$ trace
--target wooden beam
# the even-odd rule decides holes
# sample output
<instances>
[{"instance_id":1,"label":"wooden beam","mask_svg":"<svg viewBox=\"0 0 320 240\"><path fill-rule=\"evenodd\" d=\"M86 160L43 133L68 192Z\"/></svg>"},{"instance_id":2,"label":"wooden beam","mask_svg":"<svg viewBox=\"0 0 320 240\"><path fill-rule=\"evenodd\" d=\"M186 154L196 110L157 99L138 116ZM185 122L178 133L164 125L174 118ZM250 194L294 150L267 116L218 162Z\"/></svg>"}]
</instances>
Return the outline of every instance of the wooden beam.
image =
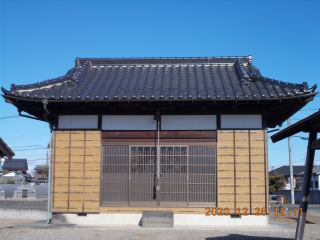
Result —
<instances>
[{"instance_id":1,"label":"wooden beam","mask_svg":"<svg viewBox=\"0 0 320 240\"><path fill-rule=\"evenodd\" d=\"M312 149L319 150L320 148L320 139L313 141L311 147Z\"/></svg>"},{"instance_id":2,"label":"wooden beam","mask_svg":"<svg viewBox=\"0 0 320 240\"><path fill-rule=\"evenodd\" d=\"M317 133L317 131L310 132L307 150L306 161L302 190L302 199L300 204L300 208L302 208L302 214L298 216L298 220L297 224L296 231L295 239L302 240L304 232L305 226L306 217L307 213L308 205L311 181L313 166L314 163L315 149L312 149L311 145L317 138Z\"/></svg>"},{"instance_id":3,"label":"wooden beam","mask_svg":"<svg viewBox=\"0 0 320 240\"><path fill-rule=\"evenodd\" d=\"M217 137L217 132L215 131L161 131L160 134L160 138L163 139L216 139ZM111 139L157 139L157 132L155 131L102 131L102 137L100 137L104 140Z\"/></svg>"}]
</instances>

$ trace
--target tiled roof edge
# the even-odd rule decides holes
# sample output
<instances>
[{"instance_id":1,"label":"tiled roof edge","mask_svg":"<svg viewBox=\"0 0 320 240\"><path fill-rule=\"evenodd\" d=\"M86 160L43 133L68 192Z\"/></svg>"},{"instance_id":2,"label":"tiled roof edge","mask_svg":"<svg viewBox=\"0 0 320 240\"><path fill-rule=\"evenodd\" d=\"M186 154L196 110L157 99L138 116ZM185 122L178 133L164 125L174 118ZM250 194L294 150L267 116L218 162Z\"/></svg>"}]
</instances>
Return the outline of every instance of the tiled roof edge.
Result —
<instances>
[{"instance_id":1,"label":"tiled roof edge","mask_svg":"<svg viewBox=\"0 0 320 240\"><path fill-rule=\"evenodd\" d=\"M12 159L12 157L13 156L16 155L15 154L11 148L7 145L1 137L0 138L0 144L9 152L12 156L7 156L8 157Z\"/></svg>"},{"instance_id":2,"label":"tiled roof edge","mask_svg":"<svg viewBox=\"0 0 320 240\"><path fill-rule=\"evenodd\" d=\"M40 88L53 85L56 84L66 82L72 82L76 84L79 83L82 78L90 67L90 63L91 62L87 61L81 66L80 66L73 68L68 71L66 75L56 78L49 80L49 79L42 82L34 83L36 84L22 85L18 85L12 84L11 87L11 91L18 90L25 90L37 88ZM10 94L10 91L6 90L7 89L2 88L2 91L6 94Z\"/></svg>"},{"instance_id":3,"label":"tiled roof edge","mask_svg":"<svg viewBox=\"0 0 320 240\"><path fill-rule=\"evenodd\" d=\"M245 84L250 84L250 82L258 81L262 81L267 84L273 83L276 80L264 77L263 77L258 69L250 63L249 62L248 67L249 71L246 71L242 61L240 58L237 58L235 62L235 67L238 74L242 82L240 83ZM297 84L298 87L299 85L300 91L296 91L295 94L300 95L307 93L312 93L316 90L317 86L317 84L316 83L313 87L309 88L306 82L301 83L303 84ZM286 84L285 82L279 81L279 84Z\"/></svg>"}]
</instances>

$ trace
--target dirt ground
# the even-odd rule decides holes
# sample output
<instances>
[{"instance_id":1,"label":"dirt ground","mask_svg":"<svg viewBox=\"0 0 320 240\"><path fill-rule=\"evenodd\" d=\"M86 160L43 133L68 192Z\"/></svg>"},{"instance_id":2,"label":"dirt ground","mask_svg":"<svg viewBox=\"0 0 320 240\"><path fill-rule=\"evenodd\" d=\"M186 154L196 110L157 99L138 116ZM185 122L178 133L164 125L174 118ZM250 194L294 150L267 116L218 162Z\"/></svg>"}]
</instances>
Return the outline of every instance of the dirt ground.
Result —
<instances>
[{"instance_id":1,"label":"dirt ground","mask_svg":"<svg viewBox=\"0 0 320 240\"><path fill-rule=\"evenodd\" d=\"M320 228L320 214L318 213L307 213L305 228L306 233L307 232L311 232ZM292 214L284 216L275 215L275 212L271 212L270 210L269 217L269 218L274 219L279 221L296 227L297 225L297 220L298 216L295 216Z\"/></svg>"}]
</instances>

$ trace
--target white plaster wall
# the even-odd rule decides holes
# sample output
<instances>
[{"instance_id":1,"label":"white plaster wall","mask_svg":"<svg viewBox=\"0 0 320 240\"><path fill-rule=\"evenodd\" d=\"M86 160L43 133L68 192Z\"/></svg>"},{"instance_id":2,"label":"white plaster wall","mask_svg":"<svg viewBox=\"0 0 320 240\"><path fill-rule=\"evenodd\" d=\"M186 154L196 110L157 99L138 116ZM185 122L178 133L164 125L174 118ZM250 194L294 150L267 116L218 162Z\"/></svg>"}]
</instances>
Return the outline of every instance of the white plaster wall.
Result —
<instances>
[{"instance_id":1,"label":"white plaster wall","mask_svg":"<svg viewBox=\"0 0 320 240\"><path fill-rule=\"evenodd\" d=\"M157 130L157 123L158 122L153 119L153 115L106 115L102 116L102 130Z\"/></svg>"},{"instance_id":2,"label":"white plaster wall","mask_svg":"<svg viewBox=\"0 0 320 240\"><path fill-rule=\"evenodd\" d=\"M59 117L58 128L61 129L97 129L98 127L98 115L60 115Z\"/></svg>"},{"instance_id":3,"label":"white plaster wall","mask_svg":"<svg viewBox=\"0 0 320 240\"><path fill-rule=\"evenodd\" d=\"M261 129L262 127L262 116L260 115L221 115L221 128L224 129Z\"/></svg>"},{"instance_id":4,"label":"white plaster wall","mask_svg":"<svg viewBox=\"0 0 320 240\"><path fill-rule=\"evenodd\" d=\"M216 119L216 115L162 115L161 118L161 130L216 130L217 128Z\"/></svg>"}]
</instances>

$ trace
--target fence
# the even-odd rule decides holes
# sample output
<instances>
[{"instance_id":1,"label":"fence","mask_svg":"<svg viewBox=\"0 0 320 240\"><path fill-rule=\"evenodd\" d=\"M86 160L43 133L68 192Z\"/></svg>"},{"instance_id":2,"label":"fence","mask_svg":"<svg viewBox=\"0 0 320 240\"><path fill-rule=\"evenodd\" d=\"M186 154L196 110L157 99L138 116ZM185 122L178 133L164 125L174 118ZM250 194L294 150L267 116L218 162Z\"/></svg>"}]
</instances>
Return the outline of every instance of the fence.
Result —
<instances>
[{"instance_id":1,"label":"fence","mask_svg":"<svg viewBox=\"0 0 320 240\"><path fill-rule=\"evenodd\" d=\"M309 204L320 204L320 190L315 190L317 191L310 191L309 198ZM291 191L289 190L279 190L272 194L277 195L283 195L287 196L290 200L291 202ZM294 191L295 201L296 204L300 204L301 202L302 191Z\"/></svg>"},{"instance_id":2,"label":"fence","mask_svg":"<svg viewBox=\"0 0 320 240\"><path fill-rule=\"evenodd\" d=\"M1 189L3 190L5 194L5 198L8 199L8 198L12 198L15 190L17 190L18 185L19 186L23 186L25 185L15 184L0 184ZM46 185L32 185L36 193L36 198L38 199L43 198L47 198L48 194L48 186ZM26 198L26 194L24 191L23 193Z\"/></svg>"}]
</instances>

